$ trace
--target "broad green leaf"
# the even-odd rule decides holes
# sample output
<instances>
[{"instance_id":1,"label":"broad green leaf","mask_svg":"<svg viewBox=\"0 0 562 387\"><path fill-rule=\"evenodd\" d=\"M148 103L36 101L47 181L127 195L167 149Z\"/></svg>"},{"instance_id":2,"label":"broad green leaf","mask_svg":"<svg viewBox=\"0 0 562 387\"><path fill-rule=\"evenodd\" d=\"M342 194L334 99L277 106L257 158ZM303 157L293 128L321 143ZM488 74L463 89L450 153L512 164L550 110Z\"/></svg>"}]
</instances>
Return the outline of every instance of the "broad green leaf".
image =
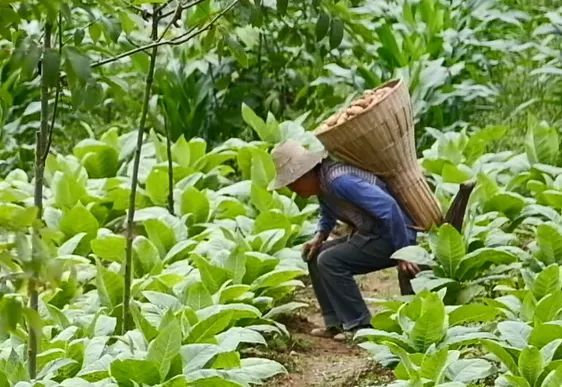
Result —
<instances>
[{"instance_id":1,"label":"broad green leaf","mask_svg":"<svg viewBox=\"0 0 562 387\"><path fill-rule=\"evenodd\" d=\"M562 309L562 290L556 290L551 293L543 297L537 304L535 309L535 313L534 317L536 322L541 323L548 322L554 320L558 320L558 318Z\"/></svg>"},{"instance_id":2,"label":"broad green leaf","mask_svg":"<svg viewBox=\"0 0 562 387\"><path fill-rule=\"evenodd\" d=\"M441 226L436 237L430 240L432 250L437 260L442 266L447 277L453 278L457 279L457 268L466 251L463 239L460 233L451 225L447 224Z\"/></svg>"},{"instance_id":3,"label":"broad green leaf","mask_svg":"<svg viewBox=\"0 0 562 387\"><path fill-rule=\"evenodd\" d=\"M94 328L94 335L98 337L103 336L109 336L114 334L115 329L117 322L117 318L101 315L97 319Z\"/></svg>"},{"instance_id":4,"label":"broad green leaf","mask_svg":"<svg viewBox=\"0 0 562 387\"><path fill-rule=\"evenodd\" d=\"M429 351L424 355L420 369L420 376L439 382L442 378L440 376L443 372L446 365L449 359L449 350L445 347L435 351Z\"/></svg>"},{"instance_id":5,"label":"broad green leaf","mask_svg":"<svg viewBox=\"0 0 562 387\"><path fill-rule=\"evenodd\" d=\"M221 350L219 346L215 344L195 344L182 345L180 352L184 365L183 372L187 373L204 368L206 364L210 362Z\"/></svg>"},{"instance_id":6,"label":"broad green leaf","mask_svg":"<svg viewBox=\"0 0 562 387\"><path fill-rule=\"evenodd\" d=\"M58 249L58 255L64 256L65 255L69 255L73 254L79 245L82 240L86 235L86 233L80 233L75 235L62 244Z\"/></svg>"},{"instance_id":7,"label":"broad green leaf","mask_svg":"<svg viewBox=\"0 0 562 387\"><path fill-rule=\"evenodd\" d=\"M67 207L72 207L77 204L80 199L86 195L85 185L79 180L69 174L58 171L54 175L51 183L51 187L57 206L64 208Z\"/></svg>"},{"instance_id":8,"label":"broad green leaf","mask_svg":"<svg viewBox=\"0 0 562 387\"><path fill-rule=\"evenodd\" d=\"M63 46L63 54L65 58L65 67L68 74L72 76L72 77L81 81L86 81L91 78L91 73L90 60L88 56L80 52L77 48L67 45Z\"/></svg>"},{"instance_id":9,"label":"broad green leaf","mask_svg":"<svg viewBox=\"0 0 562 387\"><path fill-rule=\"evenodd\" d=\"M239 284L241 283L246 271L245 265L246 263L246 256L242 248L233 249L224 263L224 268L231 272L231 277L234 284Z\"/></svg>"},{"instance_id":10,"label":"broad green leaf","mask_svg":"<svg viewBox=\"0 0 562 387\"><path fill-rule=\"evenodd\" d=\"M163 257L173 248L176 243L176 235L173 229L165 222L159 219L150 219L145 221L144 221L143 225L147 234L148 239L154 244L158 251L160 256Z\"/></svg>"},{"instance_id":11,"label":"broad green leaf","mask_svg":"<svg viewBox=\"0 0 562 387\"><path fill-rule=\"evenodd\" d=\"M261 276L254 281L252 285L253 289L258 289L270 287L277 286L285 282L301 276L304 274L301 270L281 269L277 269Z\"/></svg>"},{"instance_id":12,"label":"broad green leaf","mask_svg":"<svg viewBox=\"0 0 562 387\"><path fill-rule=\"evenodd\" d=\"M415 263L419 265L433 265L434 261L427 251L427 250L420 246L409 246L402 248L398 250L392 254L391 258L396 259L403 260Z\"/></svg>"},{"instance_id":13,"label":"broad green leaf","mask_svg":"<svg viewBox=\"0 0 562 387\"><path fill-rule=\"evenodd\" d=\"M97 238L92 240L90 244L93 253L105 260L119 262L123 262L125 256L126 240L124 236L111 233L107 230L99 229Z\"/></svg>"},{"instance_id":14,"label":"broad green leaf","mask_svg":"<svg viewBox=\"0 0 562 387\"><path fill-rule=\"evenodd\" d=\"M374 329L362 329L357 332L354 338L356 340L363 338L368 338L369 340L381 343L386 342L391 342L411 352L415 352L416 351L412 346L408 339L402 335L395 332L387 332L382 330Z\"/></svg>"},{"instance_id":15,"label":"broad green leaf","mask_svg":"<svg viewBox=\"0 0 562 387\"><path fill-rule=\"evenodd\" d=\"M238 327L233 327L226 331L221 333L216 336L218 342L218 346L225 351L235 351L241 343L245 343L267 345L267 343L262 335L258 332L254 330L248 328Z\"/></svg>"},{"instance_id":16,"label":"broad green leaf","mask_svg":"<svg viewBox=\"0 0 562 387\"><path fill-rule=\"evenodd\" d=\"M443 181L447 183L460 184L465 182L473 177L473 173L471 168L464 164L458 164L446 163L443 167L442 173Z\"/></svg>"},{"instance_id":17,"label":"broad green leaf","mask_svg":"<svg viewBox=\"0 0 562 387\"><path fill-rule=\"evenodd\" d=\"M236 321L242 319L253 319L261 317L261 313L259 309L251 305L240 303L229 303L231 304L219 305L213 305L203 309L197 311L197 315L200 320L204 320L222 311L232 311L231 321Z\"/></svg>"},{"instance_id":18,"label":"broad green leaf","mask_svg":"<svg viewBox=\"0 0 562 387\"><path fill-rule=\"evenodd\" d=\"M72 359L66 358L61 359L56 359L46 364L44 368L37 374L37 378L49 380L50 379L56 378L60 375L64 374L64 368L73 365L77 364L77 361Z\"/></svg>"},{"instance_id":19,"label":"broad green leaf","mask_svg":"<svg viewBox=\"0 0 562 387\"><path fill-rule=\"evenodd\" d=\"M177 298L172 295L160 292L152 291L143 291L142 294L151 303L157 306L162 309L166 310L170 309L174 311L180 309L181 305Z\"/></svg>"},{"instance_id":20,"label":"broad green leaf","mask_svg":"<svg viewBox=\"0 0 562 387\"><path fill-rule=\"evenodd\" d=\"M109 270L104 267L98 262L96 262L97 273L96 276L96 288L102 305L111 308L113 308L122 302L123 296L123 277L118 273Z\"/></svg>"},{"instance_id":21,"label":"broad green leaf","mask_svg":"<svg viewBox=\"0 0 562 387\"><path fill-rule=\"evenodd\" d=\"M541 348L550 343L558 339L562 339L562 326L556 322L549 322L551 323L538 324L534 327L528 338L528 343L537 347Z\"/></svg>"},{"instance_id":22,"label":"broad green leaf","mask_svg":"<svg viewBox=\"0 0 562 387\"><path fill-rule=\"evenodd\" d=\"M96 235L99 225L97 220L86 207L79 203L69 210L63 212L63 215L60 221L60 229L68 236L72 236L83 232L92 238Z\"/></svg>"},{"instance_id":23,"label":"broad green leaf","mask_svg":"<svg viewBox=\"0 0 562 387\"><path fill-rule=\"evenodd\" d=\"M135 271L139 271L144 274L150 274L154 268L160 264L160 259L158 250L150 240L143 236L137 236L133 242L133 246L134 256L139 264L136 269L135 267Z\"/></svg>"},{"instance_id":24,"label":"broad green leaf","mask_svg":"<svg viewBox=\"0 0 562 387\"><path fill-rule=\"evenodd\" d=\"M107 340L108 342L108 337L98 337L100 336L92 338L88 341L84 350L84 357L83 364L86 365L93 363L95 361L100 359L103 353L106 346Z\"/></svg>"},{"instance_id":25,"label":"broad green leaf","mask_svg":"<svg viewBox=\"0 0 562 387\"><path fill-rule=\"evenodd\" d=\"M420 313L413 325L411 331L407 333L411 341L420 352L424 352L433 344L437 344L445 336L447 325L447 319L444 306L442 301L436 293L427 293L427 296L422 300Z\"/></svg>"},{"instance_id":26,"label":"broad green leaf","mask_svg":"<svg viewBox=\"0 0 562 387\"><path fill-rule=\"evenodd\" d=\"M162 329L161 329L156 337L150 344L148 348L147 359L155 364L159 368L161 382L164 380L170 368L173 357L176 356L179 351L181 346L181 342L180 338L182 333L178 320L174 319L173 320Z\"/></svg>"},{"instance_id":27,"label":"broad green leaf","mask_svg":"<svg viewBox=\"0 0 562 387\"><path fill-rule=\"evenodd\" d=\"M215 296L217 299L217 303L225 304L234 301L243 296L249 292L251 288L249 285L237 284L239 285L230 285L222 288Z\"/></svg>"},{"instance_id":28,"label":"broad green leaf","mask_svg":"<svg viewBox=\"0 0 562 387\"><path fill-rule=\"evenodd\" d=\"M264 318L275 319L280 316L289 315L295 312L295 310L303 308L309 305L301 302L287 302L289 303L284 303L278 306L273 308L267 312L264 316Z\"/></svg>"},{"instance_id":29,"label":"broad green leaf","mask_svg":"<svg viewBox=\"0 0 562 387\"><path fill-rule=\"evenodd\" d=\"M509 371L514 374L518 374L518 367L516 361L512 355L502 345L495 341L484 339L481 344L490 352L497 357L502 364L504 364Z\"/></svg>"},{"instance_id":30,"label":"broad green leaf","mask_svg":"<svg viewBox=\"0 0 562 387\"><path fill-rule=\"evenodd\" d=\"M491 321L495 319L498 315L499 311L496 307L488 305L480 304L465 304L467 305L462 305L450 313L449 314L449 322L451 326L465 324L469 322L482 322Z\"/></svg>"},{"instance_id":31,"label":"broad green leaf","mask_svg":"<svg viewBox=\"0 0 562 387\"><path fill-rule=\"evenodd\" d=\"M528 339L532 329L526 324L522 322L518 321L503 321L498 323L497 327L500 333L501 337L507 341L511 345L517 348L522 349L526 347Z\"/></svg>"},{"instance_id":32,"label":"broad green leaf","mask_svg":"<svg viewBox=\"0 0 562 387\"><path fill-rule=\"evenodd\" d=\"M134 386L134 383L153 385L157 384L160 380L158 368L154 362L148 360L132 359L118 359L111 362L110 372L112 377L118 382L120 386Z\"/></svg>"},{"instance_id":33,"label":"broad green leaf","mask_svg":"<svg viewBox=\"0 0 562 387\"><path fill-rule=\"evenodd\" d=\"M520 376L516 376L507 374L509 375L501 375L499 379L501 380L504 379L508 386L513 387L532 387L527 381L526 379Z\"/></svg>"},{"instance_id":34,"label":"broad green leaf","mask_svg":"<svg viewBox=\"0 0 562 387\"><path fill-rule=\"evenodd\" d=\"M210 207L209 200L206 194L200 191L193 187L187 187L183 192L180 199L180 206L182 215L189 214L193 214L193 223L203 223L207 221L209 216Z\"/></svg>"},{"instance_id":35,"label":"broad green leaf","mask_svg":"<svg viewBox=\"0 0 562 387\"><path fill-rule=\"evenodd\" d=\"M559 366L548 374L541 385L541 387L558 387L562 385L562 366Z\"/></svg>"},{"instance_id":36,"label":"broad green leaf","mask_svg":"<svg viewBox=\"0 0 562 387\"><path fill-rule=\"evenodd\" d=\"M264 120L257 115L249 106L244 103L242 103L241 111L243 120L253 129L261 140L268 142L275 143L280 139L273 137L274 133L269 133L269 129Z\"/></svg>"},{"instance_id":37,"label":"broad green leaf","mask_svg":"<svg viewBox=\"0 0 562 387\"><path fill-rule=\"evenodd\" d=\"M158 333L157 326L157 322L153 322L149 321L147 317L143 313L141 309L136 303L132 303L130 307L131 309L131 314L136 327L143 335L146 340L149 341L156 337Z\"/></svg>"},{"instance_id":38,"label":"broad green leaf","mask_svg":"<svg viewBox=\"0 0 562 387\"><path fill-rule=\"evenodd\" d=\"M535 122L530 122L525 140L526 151L528 159L531 164L539 163L555 165L556 163L559 151L559 135L556 129L543 123L539 124Z\"/></svg>"},{"instance_id":39,"label":"broad green leaf","mask_svg":"<svg viewBox=\"0 0 562 387\"><path fill-rule=\"evenodd\" d=\"M518 216L525 205L526 201L524 197L516 193L512 192L501 192L496 194L489 200L484 204L484 211L488 212L497 211L502 213L511 218Z\"/></svg>"},{"instance_id":40,"label":"broad green leaf","mask_svg":"<svg viewBox=\"0 0 562 387\"><path fill-rule=\"evenodd\" d=\"M330 26L330 16L323 12L319 14L316 24L315 29L316 38L318 41L323 39L327 34L329 30Z\"/></svg>"},{"instance_id":41,"label":"broad green leaf","mask_svg":"<svg viewBox=\"0 0 562 387\"><path fill-rule=\"evenodd\" d=\"M267 188L269 184L274 178L276 173L274 164L271 157L268 153L263 150L259 149L252 149L252 156L251 177L252 183L264 188Z\"/></svg>"},{"instance_id":42,"label":"broad green leaf","mask_svg":"<svg viewBox=\"0 0 562 387\"><path fill-rule=\"evenodd\" d=\"M20 230L31 226L37 215L37 209L34 207L25 208L16 204L8 203L0 203L0 227L9 230Z\"/></svg>"},{"instance_id":43,"label":"broad green leaf","mask_svg":"<svg viewBox=\"0 0 562 387\"><path fill-rule=\"evenodd\" d=\"M529 383L532 387L543 370L544 364L544 360L540 351L536 347L532 346L528 346L522 350L519 356L518 364L520 375L524 377Z\"/></svg>"},{"instance_id":44,"label":"broad green leaf","mask_svg":"<svg viewBox=\"0 0 562 387\"><path fill-rule=\"evenodd\" d=\"M230 277L229 273L224 269L211 263L206 259L198 255L194 254L191 257L191 258L198 269L200 273L203 282L210 292L214 293L219 290L223 283L227 281Z\"/></svg>"},{"instance_id":45,"label":"broad green leaf","mask_svg":"<svg viewBox=\"0 0 562 387\"><path fill-rule=\"evenodd\" d=\"M218 333L222 332L230 323L234 312L230 310L222 310L199 322L192 328L186 340L189 343L200 343L214 337Z\"/></svg>"},{"instance_id":46,"label":"broad green leaf","mask_svg":"<svg viewBox=\"0 0 562 387\"><path fill-rule=\"evenodd\" d=\"M552 264L538 274L534 281L532 286L532 290L536 298L539 299L555 291L560 290L561 286L560 275L560 271L558 265Z\"/></svg>"},{"instance_id":47,"label":"broad green leaf","mask_svg":"<svg viewBox=\"0 0 562 387\"><path fill-rule=\"evenodd\" d=\"M250 358L241 359L241 365L240 369L232 370L229 374L229 376L239 376L250 375L254 378L260 381L263 381L279 374L288 373L284 366L277 362L269 359L259 358ZM243 380L243 378L239 379L235 377L235 380Z\"/></svg>"},{"instance_id":48,"label":"broad green leaf","mask_svg":"<svg viewBox=\"0 0 562 387\"><path fill-rule=\"evenodd\" d=\"M399 47L393 32L391 28L388 23L386 23L375 30L384 48L384 52L389 53L390 57L389 57L391 64L395 64L399 67L405 66L407 65L407 61L404 55Z\"/></svg>"},{"instance_id":49,"label":"broad green leaf","mask_svg":"<svg viewBox=\"0 0 562 387\"><path fill-rule=\"evenodd\" d=\"M454 382L469 383L486 378L494 372L494 368L491 363L483 359L460 359L451 363L446 370L447 379L448 379Z\"/></svg>"},{"instance_id":50,"label":"broad green leaf","mask_svg":"<svg viewBox=\"0 0 562 387\"><path fill-rule=\"evenodd\" d=\"M214 217L217 219L233 219L239 216L245 216L247 212L246 208L238 199L233 198L223 197L219 202L217 206L214 211Z\"/></svg>"},{"instance_id":51,"label":"broad green leaf","mask_svg":"<svg viewBox=\"0 0 562 387\"><path fill-rule=\"evenodd\" d=\"M469 280L480 277L481 273L492 265L499 265L512 263L518 261L518 256L507 247L499 247L495 248L480 248L468 254L461 259L458 265L457 278L461 280Z\"/></svg>"},{"instance_id":52,"label":"broad green leaf","mask_svg":"<svg viewBox=\"0 0 562 387\"><path fill-rule=\"evenodd\" d=\"M60 74L60 58L58 50L53 49L49 49L44 53L43 60L43 72L44 70L43 78L49 87L55 87L57 86Z\"/></svg>"},{"instance_id":53,"label":"broad green leaf","mask_svg":"<svg viewBox=\"0 0 562 387\"><path fill-rule=\"evenodd\" d=\"M177 243L168 251L164 258L164 262L177 261L182 260L188 257L192 250L197 245L196 241L190 239L188 240L184 240Z\"/></svg>"},{"instance_id":54,"label":"broad green leaf","mask_svg":"<svg viewBox=\"0 0 562 387\"><path fill-rule=\"evenodd\" d=\"M167 204L169 192L168 174L165 170L158 168L153 168L149 174L146 180L146 191L151 200L155 205L159 205L164 206Z\"/></svg>"},{"instance_id":55,"label":"broad green leaf","mask_svg":"<svg viewBox=\"0 0 562 387\"><path fill-rule=\"evenodd\" d=\"M342 19L332 19L330 25L330 34L329 38L330 48L333 49L339 47L343 39L344 33L344 25Z\"/></svg>"},{"instance_id":56,"label":"broad green leaf","mask_svg":"<svg viewBox=\"0 0 562 387\"><path fill-rule=\"evenodd\" d=\"M556 339L546 345L542 348L540 349L542 356L543 357L545 366L548 366L551 362L557 351L562 344L562 339Z\"/></svg>"},{"instance_id":57,"label":"broad green leaf","mask_svg":"<svg viewBox=\"0 0 562 387\"><path fill-rule=\"evenodd\" d=\"M562 230L556 224L550 223L547 223L538 225L536 232L536 238L539 249L537 256L540 260L546 264L561 262L562 258Z\"/></svg>"},{"instance_id":58,"label":"broad green leaf","mask_svg":"<svg viewBox=\"0 0 562 387\"><path fill-rule=\"evenodd\" d=\"M233 351L228 352L223 352L217 355L215 359L212 364L212 368L221 369L232 369L240 367L240 353Z\"/></svg>"},{"instance_id":59,"label":"broad green leaf","mask_svg":"<svg viewBox=\"0 0 562 387\"><path fill-rule=\"evenodd\" d=\"M116 150L110 146L106 146L95 152L90 152L85 154L81 161L91 178L97 178L114 177L118 171L119 165L119 156ZM99 89L90 87L86 88L85 106L90 109L93 108L89 105L99 105L99 99L103 98L101 85Z\"/></svg>"},{"instance_id":60,"label":"broad green leaf","mask_svg":"<svg viewBox=\"0 0 562 387\"><path fill-rule=\"evenodd\" d=\"M210 293L202 282L198 282L188 288L187 296L187 304L195 310L198 310L214 304Z\"/></svg>"}]
</instances>

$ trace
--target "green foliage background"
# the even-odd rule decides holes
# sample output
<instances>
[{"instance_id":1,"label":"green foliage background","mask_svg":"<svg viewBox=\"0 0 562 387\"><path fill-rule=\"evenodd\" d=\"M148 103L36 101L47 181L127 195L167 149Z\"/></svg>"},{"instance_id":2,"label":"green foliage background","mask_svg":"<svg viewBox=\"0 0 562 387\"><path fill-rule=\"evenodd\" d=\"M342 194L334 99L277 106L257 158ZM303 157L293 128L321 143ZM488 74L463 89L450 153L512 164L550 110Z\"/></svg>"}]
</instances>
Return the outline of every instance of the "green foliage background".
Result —
<instances>
[{"instance_id":1,"label":"green foliage background","mask_svg":"<svg viewBox=\"0 0 562 387\"><path fill-rule=\"evenodd\" d=\"M394 367L396 386L475 385L559 386L561 381L562 255L562 62L562 9L554 1L494 0L326 0L154 1L8 1L0 1L0 290L0 385L89 385L242 386L258 384L285 370L277 361L248 357L244 349L288 334L276 318L304 306L290 300L306 272L298 248L313 232L316 207L285 191L272 193L267 188L275 173L268 151L277 143L291 137L312 148L320 146L311 131L336 110L367 89L399 76L407 81L412 95L419 159L444 210L462 182L477 181L463 232L445 225L420 236L421 244L398 254L431 267L414 279L415 298L380 302L382 309L372 320L373 327L356 336L381 364ZM131 171L149 63L151 13L164 15L158 27L162 42L176 43L193 35L187 42L159 46L137 182ZM43 215L33 206L35 143L42 112L54 115L51 151L46 159ZM124 234L132 183L137 189L132 240L133 277L130 300L133 329L121 330L127 238ZM37 381L30 381L28 339L38 336ZM48 88L48 113L40 100L40 81ZM42 51L48 25L52 30L52 48ZM32 286L38 293L38 308L29 307Z\"/></svg>"}]
</instances>

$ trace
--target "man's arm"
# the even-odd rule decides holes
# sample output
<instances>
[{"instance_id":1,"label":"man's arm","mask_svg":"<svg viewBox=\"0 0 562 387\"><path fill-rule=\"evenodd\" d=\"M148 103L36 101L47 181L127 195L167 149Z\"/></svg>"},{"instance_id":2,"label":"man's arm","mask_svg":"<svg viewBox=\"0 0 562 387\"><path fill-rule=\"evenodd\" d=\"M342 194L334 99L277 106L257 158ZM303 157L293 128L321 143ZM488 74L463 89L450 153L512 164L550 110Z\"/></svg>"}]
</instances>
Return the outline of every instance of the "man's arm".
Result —
<instances>
[{"instance_id":1,"label":"man's arm","mask_svg":"<svg viewBox=\"0 0 562 387\"><path fill-rule=\"evenodd\" d=\"M344 175L335 179L331 187L337 195L362 209L381 221L389 231L391 235L395 251L411 244L412 233L408 230L404 216L397 202L394 198L379 187L353 175Z\"/></svg>"},{"instance_id":2,"label":"man's arm","mask_svg":"<svg viewBox=\"0 0 562 387\"><path fill-rule=\"evenodd\" d=\"M327 205L320 201L320 218L318 224L317 231L316 235L323 241L326 240L335 226L337 221L335 216L332 212Z\"/></svg>"}]
</instances>

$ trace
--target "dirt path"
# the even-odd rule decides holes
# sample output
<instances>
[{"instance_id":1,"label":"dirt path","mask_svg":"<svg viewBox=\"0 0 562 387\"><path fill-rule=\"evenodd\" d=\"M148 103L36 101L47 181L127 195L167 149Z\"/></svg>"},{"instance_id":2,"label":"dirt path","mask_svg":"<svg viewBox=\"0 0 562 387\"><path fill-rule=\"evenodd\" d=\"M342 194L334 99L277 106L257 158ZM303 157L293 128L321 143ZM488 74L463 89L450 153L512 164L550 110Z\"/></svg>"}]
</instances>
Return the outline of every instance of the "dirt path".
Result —
<instances>
[{"instance_id":1,"label":"dirt path","mask_svg":"<svg viewBox=\"0 0 562 387\"><path fill-rule=\"evenodd\" d=\"M322 338L315 337L308 334L312 328L323 326L321 315L310 286L297 294L297 300L308 303L310 307L303 310L296 316L284 322L292 335L292 339L286 347L277 349L276 359L284 364L290 373L276 380L267 386L278 387L286 386L295 387L322 386L331 387L353 387L380 386L392 380L392 372L373 363L369 358L367 353L359 347ZM379 272L357 277L362 292L365 297L388 297L399 294L395 268Z\"/></svg>"}]
</instances>

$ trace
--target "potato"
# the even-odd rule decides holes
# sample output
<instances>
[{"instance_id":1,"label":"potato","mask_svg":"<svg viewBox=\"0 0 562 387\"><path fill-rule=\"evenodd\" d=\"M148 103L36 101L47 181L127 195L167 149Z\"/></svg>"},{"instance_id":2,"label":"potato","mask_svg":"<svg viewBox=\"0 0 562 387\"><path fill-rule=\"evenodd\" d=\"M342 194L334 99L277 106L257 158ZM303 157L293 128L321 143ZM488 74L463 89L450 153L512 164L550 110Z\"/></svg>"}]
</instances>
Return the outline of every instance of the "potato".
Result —
<instances>
[{"instance_id":1,"label":"potato","mask_svg":"<svg viewBox=\"0 0 562 387\"><path fill-rule=\"evenodd\" d=\"M341 113L342 112L336 112L325 121L325 124L328 126L333 126L336 124L339 117Z\"/></svg>"},{"instance_id":2,"label":"potato","mask_svg":"<svg viewBox=\"0 0 562 387\"><path fill-rule=\"evenodd\" d=\"M357 100L353 103L353 106L358 106L364 108L366 108L369 104L369 102L367 98L361 98Z\"/></svg>"},{"instance_id":3,"label":"potato","mask_svg":"<svg viewBox=\"0 0 562 387\"><path fill-rule=\"evenodd\" d=\"M350 106L346 111L346 112L348 115L352 115L354 116L362 112L363 112L364 108L360 106Z\"/></svg>"},{"instance_id":4,"label":"potato","mask_svg":"<svg viewBox=\"0 0 562 387\"><path fill-rule=\"evenodd\" d=\"M341 125L342 124L347 120L348 116L346 113L344 113L340 115L337 121L337 125Z\"/></svg>"}]
</instances>

